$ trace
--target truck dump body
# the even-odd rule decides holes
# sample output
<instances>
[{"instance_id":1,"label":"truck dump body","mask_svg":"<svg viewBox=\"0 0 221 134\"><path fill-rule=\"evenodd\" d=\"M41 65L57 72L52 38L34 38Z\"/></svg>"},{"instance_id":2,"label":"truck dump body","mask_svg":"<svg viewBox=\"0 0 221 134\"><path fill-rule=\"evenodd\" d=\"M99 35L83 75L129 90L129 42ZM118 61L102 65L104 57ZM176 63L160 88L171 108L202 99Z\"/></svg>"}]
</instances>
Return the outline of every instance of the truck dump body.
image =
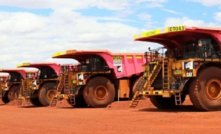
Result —
<instances>
[{"instance_id":1,"label":"truck dump body","mask_svg":"<svg viewBox=\"0 0 221 134\"><path fill-rule=\"evenodd\" d=\"M137 33L134 37L134 40L137 41L144 41L158 43L166 47L171 48L176 47L181 49L181 48L184 44L186 40L194 40L200 38L206 38L215 37L219 43L220 45L221 37L220 33L221 29L221 28L215 28L197 27L178 26L173 26L175 27L167 27L159 29L153 30L139 34L139 36Z\"/></svg>"},{"instance_id":2,"label":"truck dump body","mask_svg":"<svg viewBox=\"0 0 221 134\"><path fill-rule=\"evenodd\" d=\"M58 52L51 56L54 58L72 58L78 61L79 62L81 62L87 58L92 56L95 55L99 56L100 57L106 61L106 63L110 69L113 69L115 74L117 78L128 77L132 76L134 74L138 74L142 73L142 66L146 61L143 53L112 53L107 50L68 50L64 52Z\"/></svg>"},{"instance_id":3,"label":"truck dump body","mask_svg":"<svg viewBox=\"0 0 221 134\"><path fill-rule=\"evenodd\" d=\"M65 64L51 63L33 63L25 62L27 63L22 63L17 65L17 67L28 67L33 68L31 67L36 68L40 70L44 68L47 68L48 67L54 70L57 76L59 76L61 72L60 73L61 69L61 66L72 66L76 64Z\"/></svg>"},{"instance_id":4,"label":"truck dump body","mask_svg":"<svg viewBox=\"0 0 221 134\"><path fill-rule=\"evenodd\" d=\"M41 70L42 68L49 67L54 70L57 76L59 76L60 72L60 65L56 63L33 63L25 62L27 63L22 63L17 65L17 67L33 67L38 69Z\"/></svg>"},{"instance_id":5,"label":"truck dump body","mask_svg":"<svg viewBox=\"0 0 221 134\"><path fill-rule=\"evenodd\" d=\"M36 73L36 71L31 70L17 69L0 69L0 72L9 73L9 74L12 73L17 73L21 74L22 78L25 79L26 79L26 73Z\"/></svg>"}]
</instances>

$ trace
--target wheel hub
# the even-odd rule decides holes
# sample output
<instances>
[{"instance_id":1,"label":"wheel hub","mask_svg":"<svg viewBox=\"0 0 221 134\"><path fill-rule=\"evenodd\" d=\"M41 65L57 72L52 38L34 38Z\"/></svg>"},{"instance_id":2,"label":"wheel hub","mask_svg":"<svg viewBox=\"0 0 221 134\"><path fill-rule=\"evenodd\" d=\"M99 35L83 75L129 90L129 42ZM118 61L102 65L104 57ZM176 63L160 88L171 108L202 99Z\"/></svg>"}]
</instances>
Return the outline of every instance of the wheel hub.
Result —
<instances>
[{"instance_id":1,"label":"wheel hub","mask_svg":"<svg viewBox=\"0 0 221 134\"><path fill-rule=\"evenodd\" d=\"M56 90L52 89L50 89L47 91L47 95L46 95L48 100L52 100L53 98L56 94Z\"/></svg>"},{"instance_id":2,"label":"wheel hub","mask_svg":"<svg viewBox=\"0 0 221 134\"><path fill-rule=\"evenodd\" d=\"M216 100L220 99L221 95L221 81L217 79L213 79L209 81L208 80L206 87L206 91L207 97L211 100Z\"/></svg>"},{"instance_id":3,"label":"wheel hub","mask_svg":"<svg viewBox=\"0 0 221 134\"><path fill-rule=\"evenodd\" d=\"M95 88L94 91L95 97L100 100L101 100L105 99L108 95L108 91L106 87L104 86L99 86Z\"/></svg>"}]
</instances>

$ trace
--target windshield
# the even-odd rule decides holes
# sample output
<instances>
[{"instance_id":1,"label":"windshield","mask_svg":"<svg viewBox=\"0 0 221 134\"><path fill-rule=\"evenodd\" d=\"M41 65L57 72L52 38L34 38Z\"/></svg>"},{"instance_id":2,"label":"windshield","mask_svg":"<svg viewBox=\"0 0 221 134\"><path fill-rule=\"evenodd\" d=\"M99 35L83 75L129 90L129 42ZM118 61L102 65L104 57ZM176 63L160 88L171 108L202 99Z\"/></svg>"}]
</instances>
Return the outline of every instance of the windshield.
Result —
<instances>
[{"instance_id":1,"label":"windshield","mask_svg":"<svg viewBox=\"0 0 221 134\"><path fill-rule=\"evenodd\" d=\"M81 64L77 65L77 66L74 71L81 72L86 72L101 71L107 71L108 69L108 67L106 63L101 57L95 56L93 57L91 57L86 59L81 62Z\"/></svg>"},{"instance_id":2,"label":"windshield","mask_svg":"<svg viewBox=\"0 0 221 134\"><path fill-rule=\"evenodd\" d=\"M71 71L73 70L74 66L70 65L63 65L59 68L61 68L61 73Z\"/></svg>"},{"instance_id":3,"label":"windshield","mask_svg":"<svg viewBox=\"0 0 221 134\"><path fill-rule=\"evenodd\" d=\"M33 79L34 79L34 73L27 73L26 76L26 78Z\"/></svg>"},{"instance_id":4,"label":"windshield","mask_svg":"<svg viewBox=\"0 0 221 134\"><path fill-rule=\"evenodd\" d=\"M8 82L21 82L22 77L20 73L14 72L16 73L10 73L9 77L8 78Z\"/></svg>"},{"instance_id":5,"label":"windshield","mask_svg":"<svg viewBox=\"0 0 221 134\"><path fill-rule=\"evenodd\" d=\"M175 47L171 49L167 49L163 47L162 47L155 49L149 50L149 52L145 52L146 57L149 58L148 61L155 61L161 57L161 58L164 57L180 59L199 58L204 59L208 59L208 58L212 59L216 59L220 57L221 55L220 47L219 46L213 39L209 38L205 38L205 39L185 40L187 41L181 42L182 45L182 49L179 49Z\"/></svg>"},{"instance_id":6,"label":"windshield","mask_svg":"<svg viewBox=\"0 0 221 134\"><path fill-rule=\"evenodd\" d=\"M215 59L219 57L220 50L219 45L218 45L210 39L201 39L197 40L191 41L186 42L184 46L183 47L183 52L182 56L180 56L178 57L184 59L191 58L203 58L207 59L210 58Z\"/></svg>"},{"instance_id":7,"label":"windshield","mask_svg":"<svg viewBox=\"0 0 221 134\"><path fill-rule=\"evenodd\" d=\"M57 78L57 75L55 71L50 67L44 67L40 69L37 74L38 75L38 79L50 79Z\"/></svg>"}]
</instances>

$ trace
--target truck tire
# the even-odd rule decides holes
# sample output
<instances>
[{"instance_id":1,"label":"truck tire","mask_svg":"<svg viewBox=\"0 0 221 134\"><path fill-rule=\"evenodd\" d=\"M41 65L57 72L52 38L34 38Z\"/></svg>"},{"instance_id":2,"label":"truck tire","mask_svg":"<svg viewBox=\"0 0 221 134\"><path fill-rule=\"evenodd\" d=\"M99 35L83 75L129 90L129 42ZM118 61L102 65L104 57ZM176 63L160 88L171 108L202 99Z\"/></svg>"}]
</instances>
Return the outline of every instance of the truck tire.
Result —
<instances>
[{"instance_id":1,"label":"truck tire","mask_svg":"<svg viewBox=\"0 0 221 134\"><path fill-rule=\"evenodd\" d=\"M18 98L20 87L19 85L14 85L16 86L12 86L9 90L8 93L7 97L8 96L9 101L12 101Z\"/></svg>"},{"instance_id":2,"label":"truck tire","mask_svg":"<svg viewBox=\"0 0 221 134\"><path fill-rule=\"evenodd\" d=\"M140 76L140 78L139 76L133 85L132 90L130 97L131 100L136 92L136 87L141 83L146 80L142 77L144 76ZM144 98L142 95L142 100ZM143 89L138 89L141 90Z\"/></svg>"},{"instance_id":3,"label":"truck tire","mask_svg":"<svg viewBox=\"0 0 221 134\"><path fill-rule=\"evenodd\" d=\"M150 98L150 102L151 101L153 105L159 109L166 110L171 109L175 109L179 107L180 106L175 105L175 100L174 96L172 96L169 98L164 98L161 96L151 96ZM185 100L186 96L186 95L187 94L182 94L181 97L182 104Z\"/></svg>"},{"instance_id":4,"label":"truck tire","mask_svg":"<svg viewBox=\"0 0 221 134\"><path fill-rule=\"evenodd\" d=\"M105 107L114 101L115 97L115 92L116 92L113 84L108 78L99 76L101 77L96 77L92 79L88 82L83 90L83 94L84 98L88 105L92 107L97 108Z\"/></svg>"},{"instance_id":5,"label":"truck tire","mask_svg":"<svg viewBox=\"0 0 221 134\"><path fill-rule=\"evenodd\" d=\"M196 109L204 111L216 111L221 110L221 69L217 67L209 67L202 70L198 73L198 76L194 79L190 85L189 92L190 99Z\"/></svg>"},{"instance_id":6,"label":"truck tire","mask_svg":"<svg viewBox=\"0 0 221 134\"><path fill-rule=\"evenodd\" d=\"M38 90L34 91L34 92L30 99L31 103L35 106L42 106L42 105L39 100L38 96L39 92L39 90Z\"/></svg>"},{"instance_id":7,"label":"truck tire","mask_svg":"<svg viewBox=\"0 0 221 134\"><path fill-rule=\"evenodd\" d=\"M48 83L44 83L41 87L39 91L38 98L40 102L43 106L49 106L54 96L55 94L56 96L56 90L57 84L52 82Z\"/></svg>"},{"instance_id":8,"label":"truck tire","mask_svg":"<svg viewBox=\"0 0 221 134\"><path fill-rule=\"evenodd\" d=\"M9 103L10 101L8 97L9 90L8 92L7 90L2 98L2 100L4 103L5 104Z\"/></svg>"}]
</instances>

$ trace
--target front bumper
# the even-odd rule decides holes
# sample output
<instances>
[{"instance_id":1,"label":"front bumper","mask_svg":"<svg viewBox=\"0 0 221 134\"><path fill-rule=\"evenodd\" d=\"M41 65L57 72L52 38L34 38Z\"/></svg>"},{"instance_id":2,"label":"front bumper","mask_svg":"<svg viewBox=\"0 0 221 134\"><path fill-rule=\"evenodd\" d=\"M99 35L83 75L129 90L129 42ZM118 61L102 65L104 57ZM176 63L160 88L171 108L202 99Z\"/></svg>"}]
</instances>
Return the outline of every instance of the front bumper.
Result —
<instances>
[{"instance_id":1,"label":"front bumper","mask_svg":"<svg viewBox=\"0 0 221 134\"><path fill-rule=\"evenodd\" d=\"M177 93L181 93L180 92L179 90L172 89L174 90L159 90L147 91L143 91L139 93L139 95L146 96L146 97L155 96L161 96L166 98L170 98L173 94Z\"/></svg>"}]
</instances>

